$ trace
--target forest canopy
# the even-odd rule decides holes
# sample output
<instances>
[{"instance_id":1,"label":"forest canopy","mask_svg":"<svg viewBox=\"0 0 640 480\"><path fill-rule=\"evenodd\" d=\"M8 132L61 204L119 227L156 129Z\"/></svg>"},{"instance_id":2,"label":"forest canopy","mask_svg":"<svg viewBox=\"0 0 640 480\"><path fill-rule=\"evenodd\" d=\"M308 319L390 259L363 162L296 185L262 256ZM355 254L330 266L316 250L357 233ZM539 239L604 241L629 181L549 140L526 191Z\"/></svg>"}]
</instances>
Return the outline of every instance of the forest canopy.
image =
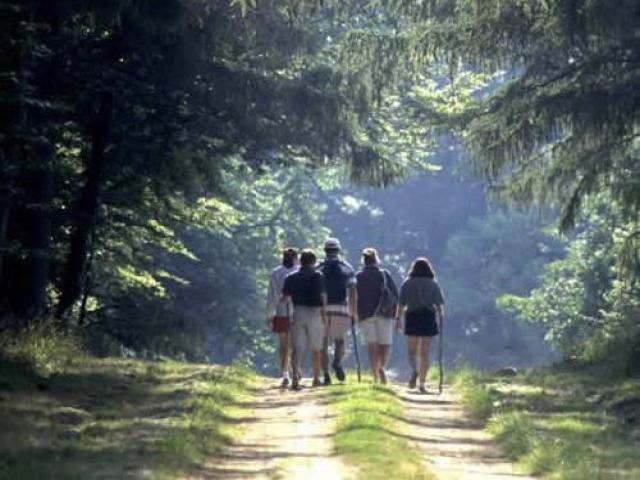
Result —
<instances>
[{"instance_id":1,"label":"forest canopy","mask_svg":"<svg viewBox=\"0 0 640 480\"><path fill-rule=\"evenodd\" d=\"M514 340L513 317L541 324L550 342L568 357L600 361L617 350L621 368L629 368L639 356L640 190L639 128L640 80L640 4L632 0L359 0L349 1L203 0L35 1L1 0L0 65L0 314L3 328L22 328L42 322L84 332L97 350L223 358L252 357L266 348L266 334L246 335L260 329L266 272L278 262L278 250L286 245L316 245L333 230L353 236L352 249L361 248L373 230L394 224L395 238L379 238L397 275L405 272L408 252L431 254L444 263L442 282L462 300L474 289L464 274L470 267L491 279L479 305L459 303L459 336L495 329ZM426 230L406 227L417 218L399 215L401 193L374 200L367 186L411 190L410 177L420 184L408 201L459 212ZM520 207L534 206L548 217L557 217L561 233L550 233L548 223L521 212L488 210L469 174L483 182L493 202ZM522 259L486 254L500 240L526 246ZM421 189L453 184L454 163L463 178L454 189L429 197ZM346 231L343 214L356 223L363 209L373 213L359 232ZM468 318L475 307L482 312L475 321Z\"/></svg>"}]
</instances>

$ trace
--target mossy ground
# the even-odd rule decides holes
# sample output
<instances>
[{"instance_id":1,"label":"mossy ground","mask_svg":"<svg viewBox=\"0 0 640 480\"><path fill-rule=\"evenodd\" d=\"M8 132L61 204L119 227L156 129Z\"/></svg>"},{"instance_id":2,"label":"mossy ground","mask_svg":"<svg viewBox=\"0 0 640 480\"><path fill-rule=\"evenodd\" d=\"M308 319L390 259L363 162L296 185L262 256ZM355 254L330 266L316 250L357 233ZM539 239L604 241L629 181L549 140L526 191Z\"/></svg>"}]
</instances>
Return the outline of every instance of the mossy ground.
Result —
<instances>
[{"instance_id":1,"label":"mossy ground","mask_svg":"<svg viewBox=\"0 0 640 480\"><path fill-rule=\"evenodd\" d=\"M174 478L199 468L207 457L217 452L230 441L236 431L234 416L243 397L251 394L253 375L242 369L164 361L156 362L112 358L100 359L77 353L62 364L47 366L47 348L66 351L67 345L54 342L47 347L35 341L41 359L29 355L32 347L4 345L0 367L0 479L80 479L84 480L114 478Z\"/></svg>"}]
</instances>

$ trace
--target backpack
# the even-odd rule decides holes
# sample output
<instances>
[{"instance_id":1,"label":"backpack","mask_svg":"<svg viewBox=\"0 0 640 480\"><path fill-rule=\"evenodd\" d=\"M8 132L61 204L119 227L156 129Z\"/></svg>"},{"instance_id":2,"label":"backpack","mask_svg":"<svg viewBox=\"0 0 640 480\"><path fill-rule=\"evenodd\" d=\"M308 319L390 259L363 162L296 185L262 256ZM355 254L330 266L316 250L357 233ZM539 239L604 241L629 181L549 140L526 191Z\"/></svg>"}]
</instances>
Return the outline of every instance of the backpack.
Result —
<instances>
[{"instance_id":1,"label":"backpack","mask_svg":"<svg viewBox=\"0 0 640 480\"><path fill-rule=\"evenodd\" d=\"M348 276L343 269L344 263L339 260L326 260L323 265L322 270L324 275L327 295L327 300L328 304L342 304L346 303L347 295L347 284Z\"/></svg>"},{"instance_id":2,"label":"backpack","mask_svg":"<svg viewBox=\"0 0 640 480\"><path fill-rule=\"evenodd\" d=\"M397 307L398 299L396 295L388 286L387 279L387 273L385 270L381 270L383 280L380 297L374 316L377 316L385 318L391 318L395 316L395 311Z\"/></svg>"}]
</instances>

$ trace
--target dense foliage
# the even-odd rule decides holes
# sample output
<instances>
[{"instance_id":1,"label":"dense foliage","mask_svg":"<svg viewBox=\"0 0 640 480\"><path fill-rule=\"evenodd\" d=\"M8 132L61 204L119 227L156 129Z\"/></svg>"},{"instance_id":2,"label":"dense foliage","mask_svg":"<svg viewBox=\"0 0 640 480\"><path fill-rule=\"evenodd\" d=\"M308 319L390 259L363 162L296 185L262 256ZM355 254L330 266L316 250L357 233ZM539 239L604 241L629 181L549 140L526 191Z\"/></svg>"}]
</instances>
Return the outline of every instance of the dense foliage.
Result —
<instances>
[{"instance_id":1,"label":"dense foliage","mask_svg":"<svg viewBox=\"0 0 640 480\"><path fill-rule=\"evenodd\" d=\"M413 256L426 253L434 259L452 299L455 338L480 343L464 353L476 360L496 356L494 341L522 352L535 340L535 329L516 327L505 311L542 324L550 341L569 356L602 361L615 351L618 364L632 365L640 342L637 331L637 283L640 261L640 164L639 160L640 4L633 0L355 0L351 1L201 0L35 1L0 0L0 315L2 328L53 320L65 328L80 326L99 350L129 349L195 357L252 358L267 346L261 320L265 275L277 263L279 247L315 245L332 229L355 255L366 243L380 247L398 279ZM460 152L468 172L477 174L500 201L557 213L565 239L553 235L532 215L492 208L486 213L484 195L476 184L454 181L452 166ZM428 161L439 149L444 170L431 178L421 175L438 170ZM401 179L406 182L384 193L345 185L390 186Z\"/></svg>"},{"instance_id":2,"label":"dense foliage","mask_svg":"<svg viewBox=\"0 0 640 480\"><path fill-rule=\"evenodd\" d=\"M546 336L550 343L558 347L569 357L578 361L594 361L608 363L620 371L637 374L640 357L640 327L638 320L640 313L640 290L637 280L620 276L620 256L632 226L623 220L619 206L606 197L600 197L589 204L588 215L566 247L563 257L546 265L540 285L525 297L506 295L499 299L499 303L505 310L514 312L527 321L544 325L547 331Z\"/></svg>"},{"instance_id":3,"label":"dense foliage","mask_svg":"<svg viewBox=\"0 0 640 480\"><path fill-rule=\"evenodd\" d=\"M206 318L230 318L234 331L246 329L247 318L256 315L256 279L276 260L275 247L289 241L305 244L323 231L314 220L315 210L304 200L309 168L321 164L344 165L356 181L383 184L402 174L396 139L384 139L385 157L372 148L376 139L365 141L367 102L358 94L358 78L352 77L346 90L332 54L322 50L328 39L318 33L329 27L310 28L304 23L316 13L301 14L277 2L260 2L248 10L242 2L169 1L158 5L140 0L131 2L3 2L2 103L0 238L0 306L5 323L23 325L38 317L55 315L61 325L82 324L103 332L127 346L139 348L192 342L198 336L188 327L205 323ZM194 296L214 307L186 309ZM370 123L373 132L385 126L383 117ZM225 297L249 294L225 306ZM188 311L189 320L175 313ZM183 343L178 337L189 331Z\"/></svg>"}]
</instances>

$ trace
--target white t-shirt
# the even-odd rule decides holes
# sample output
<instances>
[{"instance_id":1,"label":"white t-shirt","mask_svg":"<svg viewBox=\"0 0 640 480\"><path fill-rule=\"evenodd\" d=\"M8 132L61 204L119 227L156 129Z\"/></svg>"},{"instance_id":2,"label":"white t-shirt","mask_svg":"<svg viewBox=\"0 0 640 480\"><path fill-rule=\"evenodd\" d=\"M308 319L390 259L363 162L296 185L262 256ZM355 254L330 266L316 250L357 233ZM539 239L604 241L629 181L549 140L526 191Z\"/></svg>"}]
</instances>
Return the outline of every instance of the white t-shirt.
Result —
<instances>
[{"instance_id":1,"label":"white t-shirt","mask_svg":"<svg viewBox=\"0 0 640 480\"><path fill-rule=\"evenodd\" d=\"M275 316L284 317L288 316L289 312L287 312L287 302L283 299L282 290L284 285L285 279L288 275L297 271L298 267L292 267L290 268L280 265L273 270L270 275L267 299L267 315L271 317Z\"/></svg>"}]
</instances>

